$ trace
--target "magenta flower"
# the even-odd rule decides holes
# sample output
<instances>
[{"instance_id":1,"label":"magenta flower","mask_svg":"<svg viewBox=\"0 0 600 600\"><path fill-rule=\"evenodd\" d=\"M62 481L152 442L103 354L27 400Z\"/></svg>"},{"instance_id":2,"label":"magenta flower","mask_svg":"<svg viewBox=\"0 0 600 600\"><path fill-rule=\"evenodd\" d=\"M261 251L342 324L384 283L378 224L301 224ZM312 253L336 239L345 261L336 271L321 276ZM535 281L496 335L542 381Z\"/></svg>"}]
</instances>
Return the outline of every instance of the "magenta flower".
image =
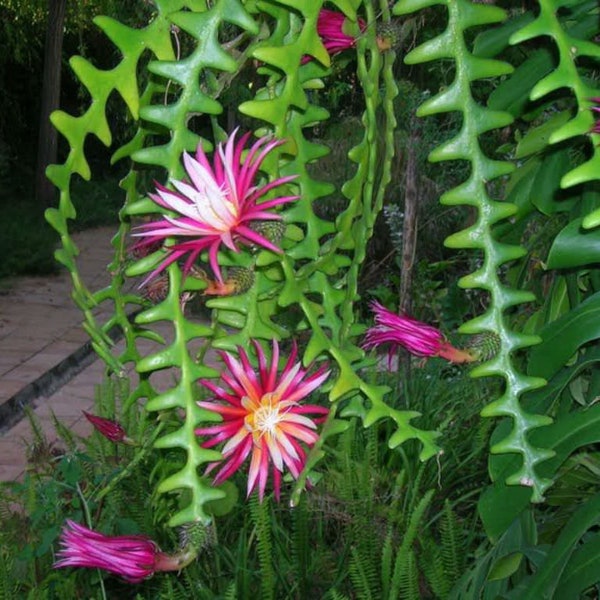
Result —
<instances>
[{"instance_id":1,"label":"magenta flower","mask_svg":"<svg viewBox=\"0 0 600 600\"><path fill-rule=\"evenodd\" d=\"M293 477L297 478L305 465L307 454L300 442L310 447L317 441L316 423L322 422L329 411L324 407L313 405L300 406L300 401L321 385L330 374L323 366L311 375L296 362L297 350L295 345L282 371L278 376L279 347L274 339L269 365L259 342L253 341L258 361L258 375L254 370L244 349L238 348L239 359L226 352L219 353L229 372L221 374L221 379L228 389L206 380L200 382L216 396L209 401L198 402L199 406L222 416L223 422L217 425L196 429L196 435L213 437L203 443L203 447L211 448L225 441L222 451L224 463L215 478L215 483L220 484L238 470L247 457L251 456L247 486L248 496L257 486L260 500L264 497L270 462L273 466L273 479L275 495L279 500L282 473L286 467ZM209 472L221 463L213 463L207 468ZM313 421L306 415L318 415Z\"/></svg>"},{"instance_id":2,"label":"magenta flower","mask_svg":"<svg viewBox=\"0 0 600 600\"><path fill-rule=\"evenodd\" d=\"M281 177L263 186L256 186L255 180L262 163L268 153L284 142L263 137L254 143L242 161L242 154L250 133L245 134L236 144L236 129L224 145L219 144L215 153L212 167L199 144L194 158L184 152L183 161L190 182L171 180L175 192L157 183L157 193L148 195L159 206L177 214L175 217L165 214L158 220L138 226L134 235L143 239L135 247L151 246L168 238L175 238L175 245L163 246L168 256L146 279L142 285L146 283L170 264L188 254L182 271L187 275L201 251L208 250L209 262L218 280L223 281L217 258L218 251L222 245L235 252L239 251L238 244L255 244L276 252L281 250L250 226L254 221L280 220L281 216L268 211L276 206L296 200L299 196L283 196L259 202L267 192L293 180L296 176Z\"/></svg>"},{"instance_id":3,"label":"magenta flower","mask_svg":"<svg viewBox=\"0 0 600 600\"><path fill-rule=\"evenodd\" d=\"M422 357L431 357L438 356L454 363L472 362L476 359L468 352L455 348L447 341L439 330L406 315L399 315L387 309L377 302L372 302L371 307L375 315L375 325L368 330L362 347L367 350L378 347L384 344L391 344L390 351L390 358L400 345L414 355Z\"/></svg>"},{"instance_id":4,"label":"magenta flower","mask_svg":"<svg viewBox=\"0 0 600 600\"><path fill-rule=\"evenodd\" d=\"M99 568L120 576L130 583L137 583L151 576L157 571L166 571L179 570L182 566L181 555L170 556L161 552L156 544L149 538L141 535L119 536L109 536L94 531L72 521L68 519L60 537L61 548L57 554L58 560L53 564L54 568L71 567L78 567Z\"/></svg>"},{"instance_id":5,"label":"magenta flower","mask_svg":"<svg viewBox=\"0 0 600 600\"><path fill-rule=\"evenodd\" d=\"M318 16L317 23L317 32L328 54L333 56L345 50L356 47L357 38L351 35L346 32L347 24L348 20L342 13L326 9L321 9ZM377 32L376 41L378 48L381 52L385 52L394 46L397 36L396 27L389 24L383 24L383 26L377 26ZM367 27L366 21L360 17L356 20L361 33L365 31ZM301 63L305 64L311 60L311 56L304 56Z\"/></svg>"},{"instance_id":6,"label":"magenta flower","mask_svg":"<svg viewBox=\"0 0 600 600\"><path fill-rule=\"evenodd\" d=\"M82 411L87 420L88 420L99 433L109 440L116 443L122 442L123 443L132 443L132 441L127 435L125 430L118 422L91 414L85 411Z\"/></svg>"},{"instance_id":7,"label":"magenta flower","mask_svg":"<svg viewBox=\"0 0 600 600\"><path fill-rule=\"evenodd\" d=\"M317 31L327 52L331 56L347 49L355 47L356 43L356 38L344 32L344 26L347 19L342 13L326 9L322 9L319 13L317 24ZM365 31L366 23L363 19L359 18L357 22L361 31Z\"/></svg>"}]
</instances>

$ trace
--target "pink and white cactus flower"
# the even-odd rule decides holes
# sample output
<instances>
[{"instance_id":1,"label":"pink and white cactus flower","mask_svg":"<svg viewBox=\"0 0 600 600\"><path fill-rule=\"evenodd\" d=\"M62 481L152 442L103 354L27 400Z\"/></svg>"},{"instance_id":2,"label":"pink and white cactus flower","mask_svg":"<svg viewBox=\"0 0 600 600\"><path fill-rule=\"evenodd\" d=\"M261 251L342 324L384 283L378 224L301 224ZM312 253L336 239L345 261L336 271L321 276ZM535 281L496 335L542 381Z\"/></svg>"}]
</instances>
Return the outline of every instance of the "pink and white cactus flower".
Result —
<instances>
[{"instance_id":1,"label":"pink and white cactus flower","mask_svg":"<svg viewBox=\"0 0 600 600\"><path fill-rule=\"evenodd\" d=\"M474 362L475 358L469 352L455 348L447 341L442 333L434 327L403 314L397 314L387 309L378 302L372 302L371 307L375 315L375 325L368 329L362 347L367 350L390 344L390 357L399 347L403 347L415 356L424 357L440 357L455 363Z\"/></svg>"},{"instance_id":2,"label":"pink and white cactus flower","mask_svg":"<svg viewBox=\"0 0 600 600\"><path fill-rule=\"evenodd\" d=\"M58 560L53 564L54 568L77 567L98 568L120 576L130 583L138 583L151 576L158 571L169 571L178 570L185 566L180 555L171 556L161 552L156 543L149 538L141 535L111 536L100 533L67 519L60 538L61 548L57 554Z\"/></svg>"},{"instance_id":3,"label":"pink and white cactus flower","mask_svg":"<svg viewBox=\"0 0 600 600\"><path fill-rule=\"evenodd\" d=\"M270 220L281 220L281 216L270 211L277 206L294 201L299 196L290 195L259 201L271 190L294 180L296 176L281 177L261 186L256 185L257 174L267 154L284 142L266 137L260 138L252 145L242 160L242 155L251 133L244 134L236 143L237 128L230 136L225 144L218 145L211 165L200 144L194 157L184 152L183 162L189 181L171 180L174 191L157 183L157 192L148 196L159 206L177 215L164 214L160 219L138 226L132 235L142 239L135 245L138 249L164 242L169 238L176 240L173 245L162 245L168 255L145 280L142 286L172 263L187 255L183 269L184 274L188 273L201 252L207 250L210 265L218 281L222 282L222 276L217 257L222 246L238 253L240 244L250 245L254 244L276 252L281 252L273 243L250 227L251 222Z\"/></svg>"},{"instance_id":4,"label":"pink and white cactus flower","mask_svg":"<svg viewBox=\"0 0 600 600\"><path fill-rule=\"evenodd\" d=\"M355 47L356 43L356 38L348 34L343 30L347 19L342 13L326 9L322 9L319 13L317 24L317 31L328 54L332 56L347 49ZM361 31L365 31L366 23L363 19L359 18L357 22Z\"/></svg>"},{"instance_id":5,"label":"pink and white cactus flower","mask_svg":"<svg viewBox=\"0 0 600 600\"><path fill-rule=\"evenodd\" d=\"M222 416L223 423L196 429L197 436L212 438L201 443L204 448L211 448L225 442L221 450L224 462L215 479L215 484L220 484L234 474L250 455L250 462L247 485L248 496L257 487L260 500L264 497L270 464L272 464L274 496L279 500L282 474L286 468L296 480L305 466L307 454L301 443L311 448L319 438L316 427L329 412L327 408L315 405L301 405L300 401L304 399L327 379L329 372L323 366L309 375L300 362L296 362L297 350L295 345L282 371L278 374L279 344L273 340L270 361L266 358L265 353L257 341L252 342L259 362L257 374L243 348L238 349L239 359L227 352L219 353L228 370L220 376L226 388L208 380L201 380L202 384L215 395L211 400L198 402L199 406ZM222 463L213 463L207 468L209 472Z\"/></svg>"}]
</instances>

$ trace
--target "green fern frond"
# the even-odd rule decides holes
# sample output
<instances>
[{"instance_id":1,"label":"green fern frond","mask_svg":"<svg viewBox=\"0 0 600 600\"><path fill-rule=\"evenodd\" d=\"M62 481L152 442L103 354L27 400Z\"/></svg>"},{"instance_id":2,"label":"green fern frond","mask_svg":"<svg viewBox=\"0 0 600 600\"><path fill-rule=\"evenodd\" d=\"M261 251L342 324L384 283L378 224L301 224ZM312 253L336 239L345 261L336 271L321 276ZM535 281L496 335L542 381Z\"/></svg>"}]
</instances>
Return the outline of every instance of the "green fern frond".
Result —
<instances>
[{"instance_id":1,"label":"green fern frond","mask_svg":"<svg viewBox=\"0 0 600 600\"><path fill-rule=\"evenodd\" d=\"M255 530L260 567L261 598L267 600L271 600L275 598L275 590L276 580L274 568L274 561L271 522L270 516L269 499L265 498L261 503L255 493L248 500L250 509L250 513Z\"/></svg>"},{"instance_id":2,"label":"green fern frond","mask_svg":"<svg viewBox=\"0 0 600 600\"><path fill-rule=\"evenodd\" d=\"M400 594L394 597L390 596L389 600L396 600L396 598L400 598L408 600L420 600L421 598L419 587L419 571L417 567L417 561L415 555L414 550L410 549L407 559L407 566L401 581Z\"/></svg>"},{"instance_id":3,"label":"green fern frond","mask_svg":"<svg viewBox=\"0 0 600 600\"><path fill-rule=\"evenodd\" d=\"M365 600L378 600L377 590L372 590L372 584L373 576L369 573L368 564L360 555L355 547L351 547L351 556L349 568L349 572L352 583L358 597Z\"/></svg>"},{"instance_id":4,"label":"green fern frond","mask_svg":"<svg viewBox=\"0 0 600 600\"><path fill-rule=\"evenodd\" d=\"M410 514L414 511L416 506L421 499L421 494L420 487L425 474L426 467L424 464L420 464L417 470L416 478L410 483L406 496L404 509L406 514Z\"/></svg>"},{"instance_id":5,"label":"green fern frond","mask_svg":"<svg viewBox=\"0 0 600 600\"><path fill-rule=\"evenodd\" d=\"M368 461L369 470L377 468L378 462L379 441L378 438L378 427L375 425L367 429L366 452L367 461Z\"/></svg>"},{"instance_id":6,"label":"green fern frond","mask_svg":"<svg viewBox=\"0 0 600 600\"><path fill-rule=\"evenodd\" d=\"M349 600L351 599L347 596L339 592L335 589L333 589L325 596L324 600Z\"/></svg>"},{"instance_id":7,"label":"green fern frond","mask_svg":"<svg viewBox=\"0 0 600 600\"><path fill-rule=\"evenodd\" d=\"M419 566L425 578L436 598L445 599L451 588L451 582L446 573L441 550L437 541L428 536L421 540L421 549L419 553Z\"/></svg>"},{"instance_id":8,"label":"green fern frond","mask_svg":"<svg viewBox=\"0 0 600 600\"><path fill-rule=\"evenodd\" d=\"M75 435L72 430L68 427L52 413L51 415L54 428L58 437L65 445L69 453L75 453L78 449L78 441Z\"/></svg>"},{"instance_id":9,"label":"green fern frond","mask_svg":"<svg viewBox=\"0 0 600 600\"><path fill-rule=\"evenodd\" d=\"M31 428L34 446L39 445L47 445L48 441L46 435L43 431L38 418L35 413L28 405L25 409L25 413L29 422Z\"/></svg>"},{"instance_id":10,"label":"green fern frond","mask_svg":"<svg viewBox=\"0 0 600 600\"><path fill-rule=\"evenodd\" d=\"M13 570L14 562L14 557L9 553L8 548L0 547L0 600L14 600L17 596L17 580L14 576Z\"/></svg>"},{"instance_id":11,"label":"green fern frond","mask_svg":"<svg viewBox=\"0 0 600 600\"><path fill-rule=\"evenodd\" d=\"M464 536L461 527L457 520L456 515L452 509L450 501L446 499L444 506L440 529L441 541L441 549L445 573L452 583L456 581L462 573L465 560L465 549Z\"/></svg>"},{"instance_id":12,"label":"green fern frond","mask_svg":"<svg viewBox=\"0 0 600 600\"><path fill-rule=\"evenodd\" d=\"M408 484L406 471L403 469L397 474L391 494L391 499L388 510L388 521L398 527L404 522L406 513L404 509L405 498L407 494L406 489Z\"/></svg>"},{"instance_id":13,"label":"green fern frond","mask_svg":"<svg viewBox=\"0 0 600 600\"><path fill-rule=\"evenodd\" d=\"M392 576L393 532L391 528L390 528L383 544L381 560L381 578L382 598L389 598L390 584L391 584Z\"/></svg>"},{"instance_id":14,"label":"green fern frond","mask_svg":"<svg viewBox=\"0 0 600 600\"><path fill-rule=\"evenodd\" d=\"M411 514L404 535L402 542L397 552L394 564L394 568L390 590L390 598L396 598L402 589L403 583L407 581L408 574L410 567L410 554L412 554L412 547L417 535L420 524L425 512L429 505L433 496L433 490L429 490L420 500Z\"/></svg>"},{"instance_id":15,"label":"green fern frond","mask_svg":"<svg viewBox=\"0 0 600 600\"><path fill-rule=\"evenodd\" d=\"M295 573L300 596L305 597L307 592L308 585L308 573L310 552L309 541L309 529L308 514L306 502L302 502L292 510L292 546L293 570Z\"/></svg>"},{"instance_id":16,"label":"green fern frond","mask_svg":"<svg viewBox=\"0 0 600 600\"><path fill-rule=\"evenodd\" d=\"M237 587L235 581L229 584L226 591L224 595L224 600L238 600L237 591Z\"/></svg>"}]
</instances>

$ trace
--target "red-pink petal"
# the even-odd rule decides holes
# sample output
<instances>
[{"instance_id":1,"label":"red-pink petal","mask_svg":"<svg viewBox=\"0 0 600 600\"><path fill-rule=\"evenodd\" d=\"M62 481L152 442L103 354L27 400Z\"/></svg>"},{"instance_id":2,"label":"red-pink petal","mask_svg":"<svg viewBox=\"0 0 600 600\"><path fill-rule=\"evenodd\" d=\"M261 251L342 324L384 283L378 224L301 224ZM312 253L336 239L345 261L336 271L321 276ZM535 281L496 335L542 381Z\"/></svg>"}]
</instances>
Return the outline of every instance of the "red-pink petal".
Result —
<instances>
[{"instance_id":1,"label":"red-pink petal","mask_svg":"<svg viewBox=\"0 0 600 600\"><path fill-rule=\"evenodd\" d=\"M215 478L217 484L229 477L240 468L251 452L247 488L249 494L257 488L259 497L263 499L271 463L274 475L273 482L276 498L279 494L280 476L274 474L285 468L296 478L304 467L306 453L301 444L311 447L318 439L314 416L320 423L328 412L327 408L314 405L301 406L299 402L325 381L329 374L323 366L310 376L297 360L297 351L295 344L283 369L278 375L279 344L273 339L269 360L261 344L256 341L251 342L258 360L258 374L254 369L245 348L238 347L237 356L226 352L219 353L227 369L221 375L221 380L229 389L205 380L200 382L216 395L213 399L198 402L203 409L211 410L223 417L223 423L196 429L197 434L208 439L200 442L202 446L212 448L225 441L222 451L225 462ZM215 467L211 463L207 473ZM221 404L225 397L228 405Z\"/></svg>"},{"instance_id":2,"label":"red-pink petal","mask_svg":"<svg viewBox=\"0 0 600 600\"><path fill-rule=\"evenodd\" d=\"M144 284L189 252L184 271L189 271L200 252L208 250L208 261L217 280L223 282L218 256L219 249L223 246L234 252L240 251L237 244L257 244L274 251L281 250L243 224L250 221L280 218L269 211L280 205L294 201L299 197L287 195L269 199L259 204L258 200L275 188L288 184L295 176L281 177L260 186L253 184L263 161L268 154L284 141L259 138L251 147L243 161L242 155L250 134L245 134L236 142L237 128L229 137L225 144L217 145L211 166L200 144L194 156L184 155L184 164L189 181L171 181L176 191L171 190L160 184L156 184L156 192L148 195L160 207L176 213L176 216L167 215L135 228L133 236L143 238L142 244L164 243L169 238L175 238L175 244L163 247L168 257L145 279Z\"/></svg>"}]
</instances>

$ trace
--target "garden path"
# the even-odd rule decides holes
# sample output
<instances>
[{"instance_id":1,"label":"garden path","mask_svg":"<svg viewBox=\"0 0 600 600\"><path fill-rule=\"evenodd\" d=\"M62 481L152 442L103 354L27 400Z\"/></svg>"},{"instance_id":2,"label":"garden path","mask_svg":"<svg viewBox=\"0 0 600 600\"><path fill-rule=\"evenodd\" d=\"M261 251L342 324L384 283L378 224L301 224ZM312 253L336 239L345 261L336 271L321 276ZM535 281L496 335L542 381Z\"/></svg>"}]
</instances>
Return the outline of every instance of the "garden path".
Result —
<instances>
[{"instance_id":1,"label":"garden path","mask_svg":"<svg viewBox=\"0 0 600 600\"><path fill-rule=\"evenodd\" d=\"M18 277L6 283L0 291L0 482L16 479L25 471L27 448L32 439L31 427L23 409L30 405L50 443L56 438L51 413L78 435L87 435L91 430L91 426L82 414L82 410L93 411L95 387L103 381L104 364L91 349L88 336L82 326L83 315L71 298L71 276L65 269L58 274L45 277ZM77 233L73 237L80 252L78 263L83 281L92 290L96 290L110 282L107 267L114 255L110 242L115 227L104 227ZM100 306L95 313L103 322L110 307Z\"/></svg>"}]
</instances>

